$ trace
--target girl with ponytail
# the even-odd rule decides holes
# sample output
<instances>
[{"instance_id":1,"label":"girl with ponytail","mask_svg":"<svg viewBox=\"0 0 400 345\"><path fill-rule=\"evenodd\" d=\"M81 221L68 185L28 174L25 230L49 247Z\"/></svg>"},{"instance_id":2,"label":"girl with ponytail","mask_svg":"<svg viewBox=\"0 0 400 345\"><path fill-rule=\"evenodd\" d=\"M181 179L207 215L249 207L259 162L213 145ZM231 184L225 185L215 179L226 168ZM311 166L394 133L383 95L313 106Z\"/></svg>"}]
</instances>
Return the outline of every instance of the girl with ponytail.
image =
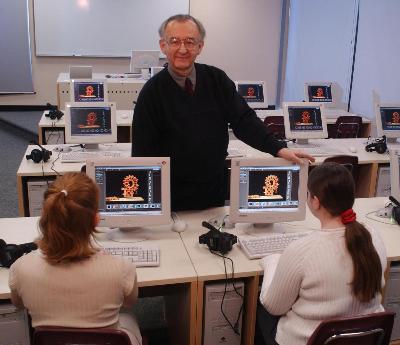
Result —
<instances>
[{"instance_id":1,"label":"girl with ponytail","mask_svg":"<svg viewBox=\"0 0 400 345\"><path fill-rule=\"evenodd\" d=\"M261 261L265 271L260 301L267 311L268 316L277 326L272 326L270 344L291 345L306 344L309 337L322 320L340 317L347 317L383 311L381 303L381 291L384 281L384 272L386 268L386 254L384 245L379 233L357 221L357 216L353 209L355 189L351 173L344 167L336 163L325 163L312 169L308 178L308 207L312 214L320 221L321 229L312 233L308 236L294 242L281 254L269 255Z\"/></svg>"},{"instance_id":2,"label":"girl with ponytail","mask_svg":"<svg viewBox=\"0 0 400 345\"><path fill-rule=\"evenodd\" d=\"M127 333L133 345L141 344L140 331L131 314L119 313L121 307L131 307L137 298L136 266L125 259L105 254L94 245L93 235L99 220L98 213L98 190L96 185L85 173L66 173L50 185L44 195L42 214L39 221L41 235L37 241L39 251L30 253L19 258L10 268L9 281L12 302L19 307L26 307L32 318L32 326L58 326L80 328L91 328L104 327L121 329Z\"/></svg>"}]
</instances>

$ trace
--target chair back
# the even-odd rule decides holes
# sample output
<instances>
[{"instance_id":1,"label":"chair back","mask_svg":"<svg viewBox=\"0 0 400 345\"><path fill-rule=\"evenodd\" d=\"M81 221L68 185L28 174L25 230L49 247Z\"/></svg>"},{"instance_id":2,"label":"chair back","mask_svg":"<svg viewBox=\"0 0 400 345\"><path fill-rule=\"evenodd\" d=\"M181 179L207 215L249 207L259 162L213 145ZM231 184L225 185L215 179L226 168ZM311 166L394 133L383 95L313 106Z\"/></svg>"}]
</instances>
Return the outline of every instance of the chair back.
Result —
<instances>
[{"instance_id":1,"label":"chair back","mask_svg":"<svg viewBox=\"0 0 400 345\"><path fill-rule=\"evenodd\" d=\"M307 345L379 345L389 345L394 319L395 312L381 312L380 313L376 313L353 317L328 320L322 321L312 334L307 343Z\"/></svg>"},{"instance_id":2,"label":"chair back","mask_svg":"<svg viewBox=\"0 0 400 345\"><path fill-rule=\"evenodd\" d=\"M335 137L338 138L355 138L360 137L361 131L362 121L362 117L354 115L355 116L339 116L336 121L335 127L336 131L336 133Z\"/></svg>"},{"instance_id":3,"label":"chair back","mask_svg":"<svg viewBox=\"0 0 400 345\"><path fill-rule=\"evenodd\" d=\"M347 155L339 155L335 156L328 157L323 161L326 162L335 162L342 165L348 169L351 173L353 177L355 185L357 186L358 176L358 158L357 156Z\"/></svg>"},{"instance_id":4,"label":"chair back","mask_svg":"<svg viewBox=\"0 0 400 345\"><path fill-rule=\"evenodd\" d=\"M79 345L94 345L92 344L101 345L131 345L130 339L126 333L120 330L107 328L71 328L46 326L35 327L33 338L33 345L72 345L70 344Z\"/></svg>"},{"instance_id":5,"label":"chair back","mask_svg":"<svg viewBox=\"0 0 400 345\"><path fill-rule=\"evenodd\" d=\"M285 133L284 121L284 117L282 116L266 116L264 120L264 123L268 129L273 135L276 139L282 140L286 138Z\"/></svg>"}]
</instances>

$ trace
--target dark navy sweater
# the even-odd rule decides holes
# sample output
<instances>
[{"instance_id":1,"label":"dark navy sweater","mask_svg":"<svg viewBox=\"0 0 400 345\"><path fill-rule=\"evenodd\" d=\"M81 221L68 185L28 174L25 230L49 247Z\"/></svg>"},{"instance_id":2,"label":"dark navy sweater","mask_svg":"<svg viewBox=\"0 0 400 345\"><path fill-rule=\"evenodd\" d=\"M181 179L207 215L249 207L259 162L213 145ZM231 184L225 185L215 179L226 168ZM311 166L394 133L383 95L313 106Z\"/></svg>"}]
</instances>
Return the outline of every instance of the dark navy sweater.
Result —
<instances>
[{"instance_id":1,"label":"dark navy sweater","mask_svg":"<svg viewBox=\"0 0 400 345\"><path fill-rule=\"evenodd\" d=\"M229 138L228 133L228 125L230 125L236 137L257 149L274 155L287 144L275 140L255 113L236 91L234 84L221 69L210 66L196 63L196 83L194 95L190 96L174 81L166 69L160 72L148 81L140 92L134 112L132 132L132 156L167 156L171 158L171 201L173 210L200 209L216 206L222 206L226 197L228 181L225 163Z\"/></svg>"}]
</instances>

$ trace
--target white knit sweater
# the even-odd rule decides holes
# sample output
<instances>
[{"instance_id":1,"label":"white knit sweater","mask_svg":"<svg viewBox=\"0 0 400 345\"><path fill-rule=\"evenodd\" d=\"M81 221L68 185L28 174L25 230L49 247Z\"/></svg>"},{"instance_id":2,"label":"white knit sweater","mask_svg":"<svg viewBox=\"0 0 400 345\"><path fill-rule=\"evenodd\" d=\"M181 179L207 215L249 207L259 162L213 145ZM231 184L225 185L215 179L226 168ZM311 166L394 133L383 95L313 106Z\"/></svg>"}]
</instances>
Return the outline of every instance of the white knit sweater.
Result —
<instances>
[{"instance_id":1,"label":"white knit sweater","mask_svg":"<svg viewBox=\"0 0 400 345\"><path fill-rule=\"evenodd\" d=\"M276 341L281 345L297 345L306 344L307 340L321 321L330 318L351 316L383 311L380 294L368 303L360 303L352 294L350 283L353 278L353 267L352 260L345 246L344 227L342 228L316 231L306 237L292 243L282 254L276 266L272 263L277 261L275 256L267 257L264 261L264 279L260 297L260 301L269 312L274 315L282 315L278 323ZM381 261L382 267L382 285L384 282L383 274L386 268L386 253L384 244L378 232L368 228L372 236L373 242Z\"/></svg>"}]
</instances>

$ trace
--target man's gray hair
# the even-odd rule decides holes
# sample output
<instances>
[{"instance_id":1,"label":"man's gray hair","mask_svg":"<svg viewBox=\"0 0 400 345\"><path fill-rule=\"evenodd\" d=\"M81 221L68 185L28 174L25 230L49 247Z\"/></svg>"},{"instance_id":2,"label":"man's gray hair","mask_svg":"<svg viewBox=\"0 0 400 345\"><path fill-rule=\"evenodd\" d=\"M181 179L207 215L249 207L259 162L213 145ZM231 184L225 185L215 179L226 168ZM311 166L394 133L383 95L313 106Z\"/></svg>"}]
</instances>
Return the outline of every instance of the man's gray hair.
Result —
<instances>
[{"instance_id":1,"label":"man's gray hair","mask_svg":"<svg viewBox=\"0 0 400 345\"><path fill-rule=\"evenodd\" d=\"M165 31L168 24L173 21L181 22L192 21L197 27L201 38L203 41L206 35L206 32L202 23L198 20L192 16L187 14L178 14L173 16L172 16L165 20L161 25L159 29L159 34L160 38L165 38Z\"/></svg>"}]
</instances>

